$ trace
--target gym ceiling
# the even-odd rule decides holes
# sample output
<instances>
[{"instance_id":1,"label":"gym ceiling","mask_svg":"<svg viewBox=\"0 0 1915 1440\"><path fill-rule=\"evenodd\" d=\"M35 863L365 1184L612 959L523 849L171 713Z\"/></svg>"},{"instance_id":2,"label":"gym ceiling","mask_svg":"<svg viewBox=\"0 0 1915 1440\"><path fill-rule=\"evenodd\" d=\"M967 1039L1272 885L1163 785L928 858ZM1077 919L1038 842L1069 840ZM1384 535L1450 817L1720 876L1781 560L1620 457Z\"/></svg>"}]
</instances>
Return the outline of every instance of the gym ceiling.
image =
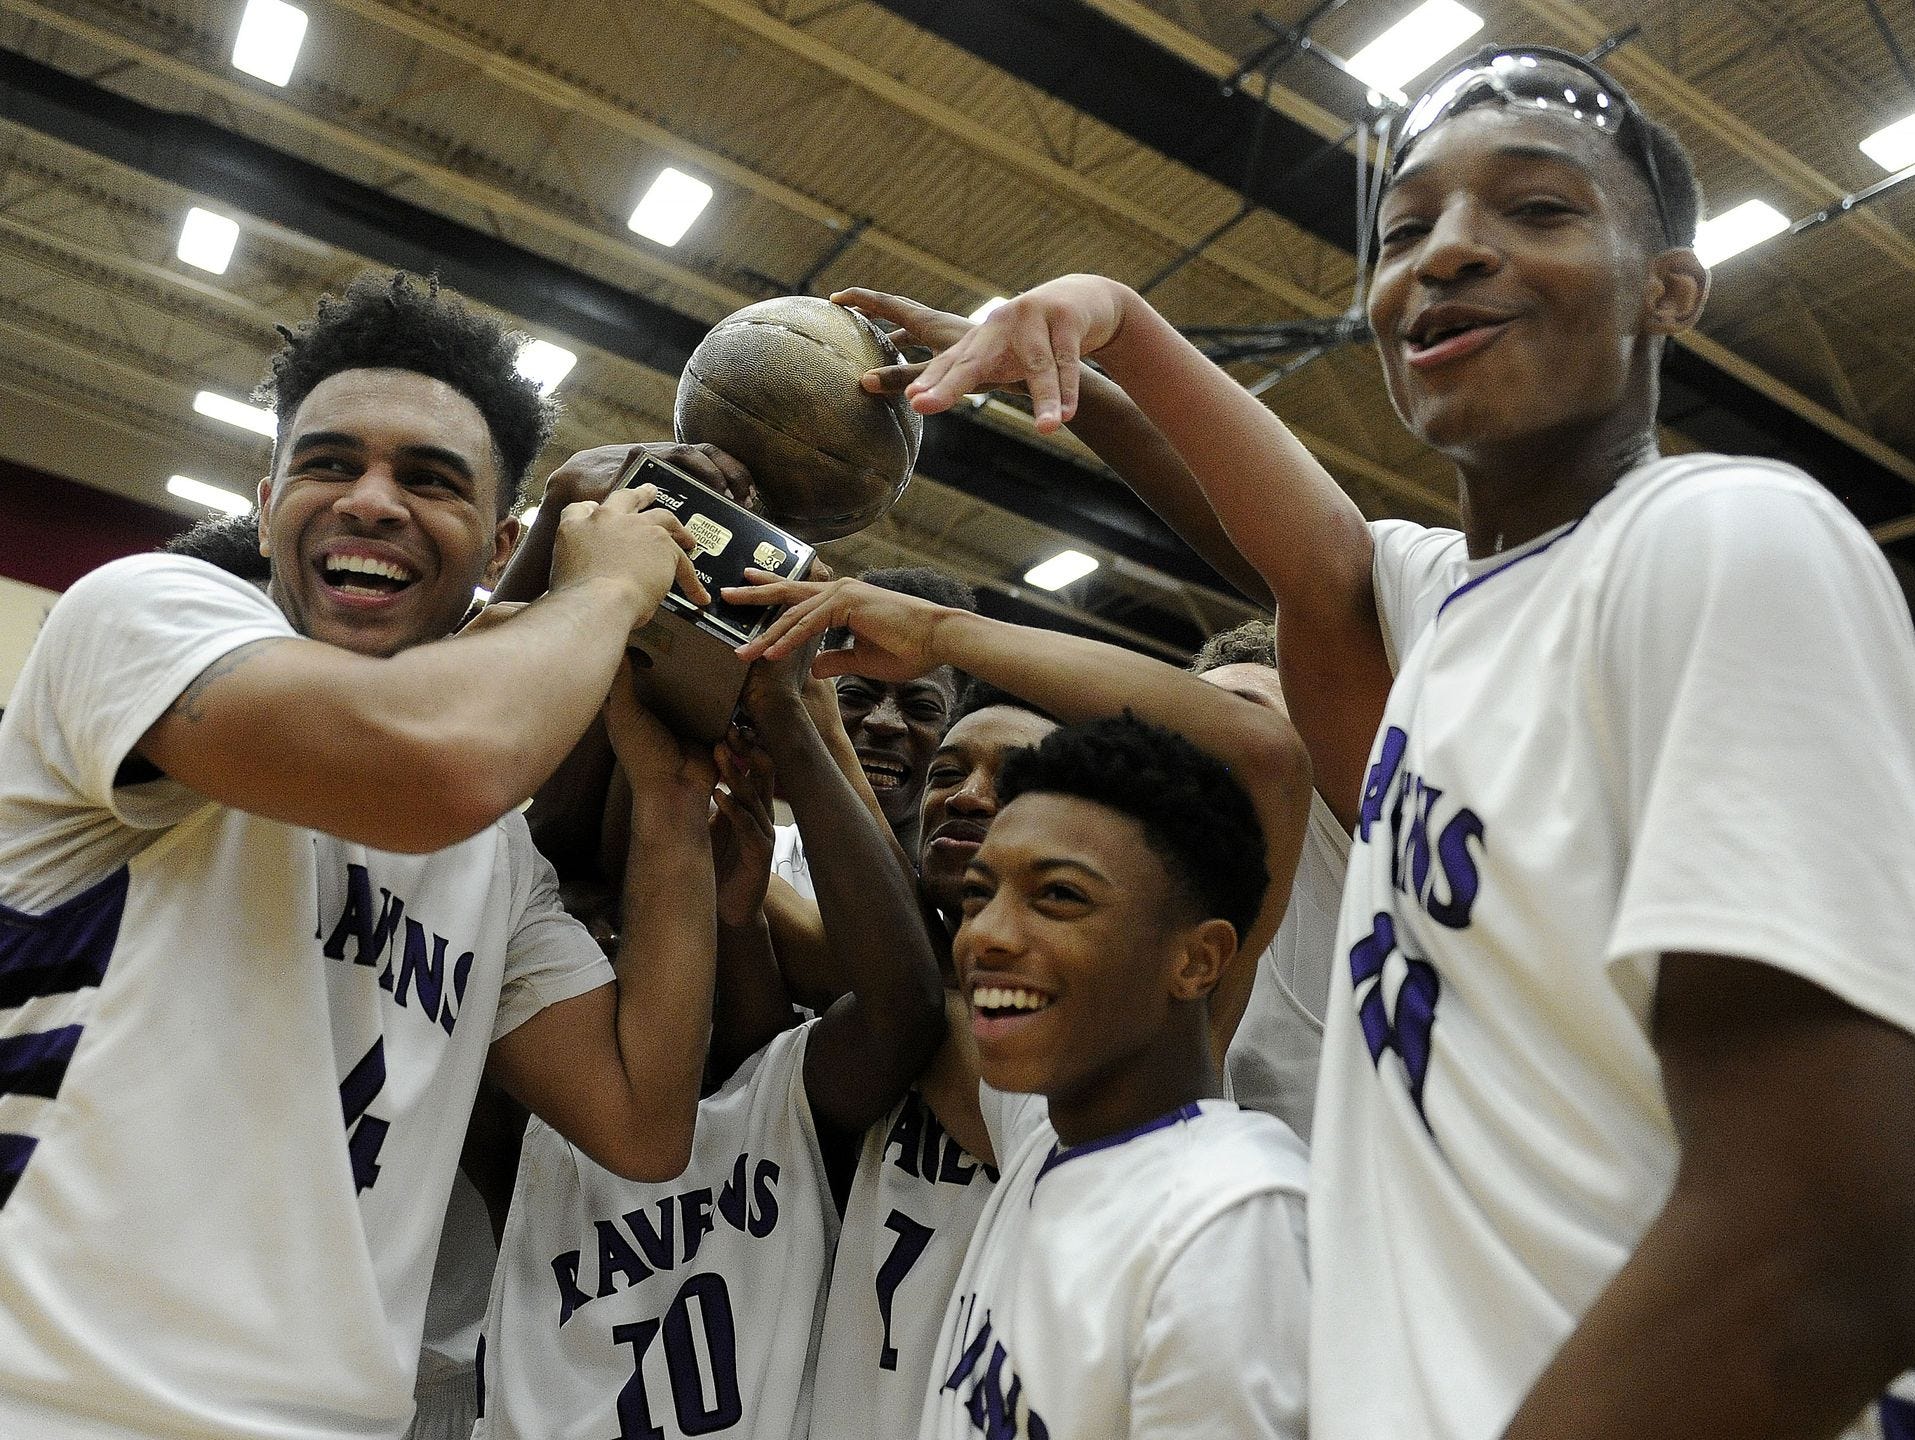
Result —
<instances>
[{"instance_id":1,"label":"gym ceiling","mask_svg":"<svg viewBox=\"0 0 1915 1440\"><path fill-rule=\"evenodd\" d=\"M1454 518L1452 478L1395 423L1367 345L1337 342L1280 377L1349 305L1356 276L1356 141L1365 90L1336 67L1412 7L1412 0L575 0L539 6L471 0L300 0L310 21L289 83L272 85L232 65L243 0L0 0L0 455L190 515L206 513L166 492L174 473L245 493L267 464L267 440L194 411L197 392L245 397L286 325L368 265L428 271L580 359L557 389L567 413L543 469L585 445L668 436L676 372L707 325L756 298L863 283L963 313L1067 270L1101 271L1140 286L1177 323L1252 352L1231 371L1263 393L1370 515ZM1671 350L1665 376L1664 445L1778 454L1802 463L1841 496L1898 560L1915 558L1915 183L1718 264L1704 330ZM1470 43L1540 41L1584 52L1619 39L1605 65L1693 149L1713 213L1755 197L1800 221L1885 179L1857 142L1915 109L1915 11L1895 0L1469 0L1485 24ZM1044 439L1002 398L932 423L918 479L885 522L829 551L840 569L933 561L978 584L991 612L1074 628L1173 656L1253 612L1077 448ZM668 165L712 186L712 201L675 247L640 238L625 222L653 177ZM196 205L239 222L238 245L222 275L176 258L183 220ZM1025 570L1069 545L1101 560L1094 574L1052 594L1025 583Z\"/></svg>"}]
</instances>

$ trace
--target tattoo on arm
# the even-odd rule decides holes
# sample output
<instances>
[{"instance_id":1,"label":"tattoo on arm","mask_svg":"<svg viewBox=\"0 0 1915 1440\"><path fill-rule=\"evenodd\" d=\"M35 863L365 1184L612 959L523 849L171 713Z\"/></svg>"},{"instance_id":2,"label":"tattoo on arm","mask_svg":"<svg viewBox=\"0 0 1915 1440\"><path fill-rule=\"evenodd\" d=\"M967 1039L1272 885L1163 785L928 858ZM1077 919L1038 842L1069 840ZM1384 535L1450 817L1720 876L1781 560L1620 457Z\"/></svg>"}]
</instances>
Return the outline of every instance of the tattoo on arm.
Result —
<instances>
[{"instance_id":1,"label":"tattoo on arm","mask_svg":"<svg viewBox=\"0 0 1915 1440\"><path fill-rule=\"evenodd\" d=\"M196 724L205 717L204 699L215 684L261 653L265 648L281 643L280 638L264 638L238 647L216 660L197 676L180 694L169 708L168 714Z\"/></svg>"}]
</instances>

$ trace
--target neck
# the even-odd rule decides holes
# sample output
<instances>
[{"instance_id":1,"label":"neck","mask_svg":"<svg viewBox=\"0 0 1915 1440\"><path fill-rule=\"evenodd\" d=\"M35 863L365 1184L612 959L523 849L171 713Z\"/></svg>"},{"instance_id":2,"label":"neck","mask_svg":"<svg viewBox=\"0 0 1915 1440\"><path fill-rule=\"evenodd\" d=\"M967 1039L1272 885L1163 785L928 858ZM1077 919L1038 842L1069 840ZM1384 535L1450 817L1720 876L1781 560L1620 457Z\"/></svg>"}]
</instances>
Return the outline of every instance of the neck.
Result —
<instances>
[{"instance_id":1,"label":"neck","mask_svg":"<svg viewBox=\"0 0 1915 1440\"><path fill-rule=\"evenodd\" d=\"M909 814L891 824L893 833L906 856L916 856L920 854L921 815L915 803Z\"/></svg>"},{"instance_id":2,"label":"neck","mask_svg":"<svg viewBox=\"0 0 1915 1440\"><path fill-rule=\"evenodd\" d=\"M1148 1049L1116 1058L1110 1065L1047 1097L1050 1121L1064 1146L1075 1146L1124 1132L1200 1099L1220 1097L1222 1088L1210 1051L1202 1004L1191 1004L1188 1015L1173 1017Z\"/></svg>"},{"instance_id":3,"label":"neck","mask_svg":"<svg viewBox=\"0 0 1915 1440\"><path fill-rule=\"evenodd\" d=\"M1452 455L1459 472L1462 523L1470 556L1477 559L1509 550L1586 514L1628 471L1659 454L1652 421L1645 423L1634 417L1611 416L1595 427L1577 426L1523 437L1516 441L1473 448Z\"/></svg>"}]
</instances>

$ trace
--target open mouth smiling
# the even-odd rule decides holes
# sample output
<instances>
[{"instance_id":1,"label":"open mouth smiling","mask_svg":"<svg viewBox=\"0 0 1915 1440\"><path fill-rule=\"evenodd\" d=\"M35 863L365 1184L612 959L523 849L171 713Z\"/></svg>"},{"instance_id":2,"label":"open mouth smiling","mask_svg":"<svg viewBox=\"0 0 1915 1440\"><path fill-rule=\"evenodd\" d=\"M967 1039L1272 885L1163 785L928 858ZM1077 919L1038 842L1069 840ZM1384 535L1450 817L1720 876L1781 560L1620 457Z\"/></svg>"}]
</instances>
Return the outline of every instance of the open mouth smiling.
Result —
<instances>
[{"instance_id":1,"label":"open mouth smiling","mask_svg":"<svg viewBox=\"0 0 1915 1440\"><path fill-rule=\"evenodd\" d=\"M360 553L340 552L322 556L317 564L318 575L327 587L343 597L356 600L374 600L390 598L411 587L418 579L417 571L402 561Z\"/></svg>"},{"instance_id":2,"label":"open mouth smiling","mask_svg":"<svg viewBox=\"0 0 1915 1440\"><path fill-rule=\"evenodd\" d=\"M1421 368L1426 368L1476 353L1499 337L1515 317L1470 306L1440 303L1425 310L1403 330L1403 338L1409 364Z\"/></svg>"},{"instance_id":3,"label":"open mouth smiling","mask_svg":"<svg viewBox=\"0 0 1915 1440\"><path fill-rule=\"evenodd\" d=\"M904 786L910 770L905 762L888 756L860 753L858 757L860 765L873 790L880 793L899 790Z\"/></svg>"}]
</instances>

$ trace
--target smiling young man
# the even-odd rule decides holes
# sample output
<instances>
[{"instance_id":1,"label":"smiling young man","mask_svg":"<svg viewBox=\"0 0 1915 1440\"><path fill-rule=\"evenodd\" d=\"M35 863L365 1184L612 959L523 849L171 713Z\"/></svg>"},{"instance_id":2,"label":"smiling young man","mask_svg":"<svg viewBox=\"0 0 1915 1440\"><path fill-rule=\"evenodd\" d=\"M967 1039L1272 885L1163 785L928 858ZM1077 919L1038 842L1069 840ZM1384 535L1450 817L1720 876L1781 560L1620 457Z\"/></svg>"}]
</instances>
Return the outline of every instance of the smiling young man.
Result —
<instances>
[{"instance_id":1,"label":"smiling young man","mask_svg":"<svg viewBox=\"0 0 1915 1440\"><path fill-rule=\"evenodd\" d=\"M1830 1436L1915 1352L1915 980L1885 936L1915 929L1906 858L1915 845L1915 641L1881 552L1827 490L1774 461L1656 453L1657 375L1663 345L1698 320L1709 278L1691 249L1700 198L1682 148L1580 57L1534 48L1481 54L1447 75L1405 118L1384 195L1369 315L1398 415L1457 469L1464 531L1362 527L1349 504L1312 479L1280 425L1120 285L1076 276L1013 301L924 371L918 404L932 410L999 380L1030 380L1042 430L1070 412L1080 355L1094 351L1184 458L1287 612L1287 584L1320 566L1315 612L1347 617L1355 661L1317 655L1322 692L1287 687L1321 772L1344 774L1357 822L1326 1036L1313 1177L1312 1431L1331 1440L1399 1433L1449 1437ZM1366 759L1326 712L1365 704L1389 644L1403 661Z\"/></svg>"},{"instance_id":2,"label":"smiling young man","mask_svg":"<svg viewBox=\"0 0 1915 1440\"><path fill-rule=\"evenodd\" d=\"M1007 759L996 785L1001 811L968 865L953 955L981 1065L980 1109L1003 1172L971 1244L944 1323L920 1435L926 1440L961 1440L974 1434L1065 1440L1214 1435L1303 1437L1308 1300L1305 1228L1306 1150L1284 1125L1221 1100L1207 1000L1250 929L1270 887L1256 808L1223 766L1178 736L1126 716L1061 730Z\"/></svg>"},{"instance_id":3,"label":"smiling young man","mask_svg":"<svg viewBox=\"0 0 1915 1440\"><path fill-rule=\"evenodd\" d=\"M641 866L626 873L627 910L645 914L613 967L561 908L517 810L599 712L630 633L675 581L699 594L682 529L633 494L567 511L550 594L504 624L449 640L477 585L495 579L518 533L509 511L550 426L548 407L513 371L519 337L402 278L365 277L288 337L270 382L280 417L273 471L261 484L260 547L272 557L271 595L197 560L155 554L115 562L78 581L50 614L0 726L0 1433L45 1437L182 1435L313 1440L395 1436L406 1428L435 1242L482 1069L610 1169L664 1179L686 1163L709 1014L682 993L713 923ZM634 825L675 797L634 795Z\"/></svg>"}]
</instances>

